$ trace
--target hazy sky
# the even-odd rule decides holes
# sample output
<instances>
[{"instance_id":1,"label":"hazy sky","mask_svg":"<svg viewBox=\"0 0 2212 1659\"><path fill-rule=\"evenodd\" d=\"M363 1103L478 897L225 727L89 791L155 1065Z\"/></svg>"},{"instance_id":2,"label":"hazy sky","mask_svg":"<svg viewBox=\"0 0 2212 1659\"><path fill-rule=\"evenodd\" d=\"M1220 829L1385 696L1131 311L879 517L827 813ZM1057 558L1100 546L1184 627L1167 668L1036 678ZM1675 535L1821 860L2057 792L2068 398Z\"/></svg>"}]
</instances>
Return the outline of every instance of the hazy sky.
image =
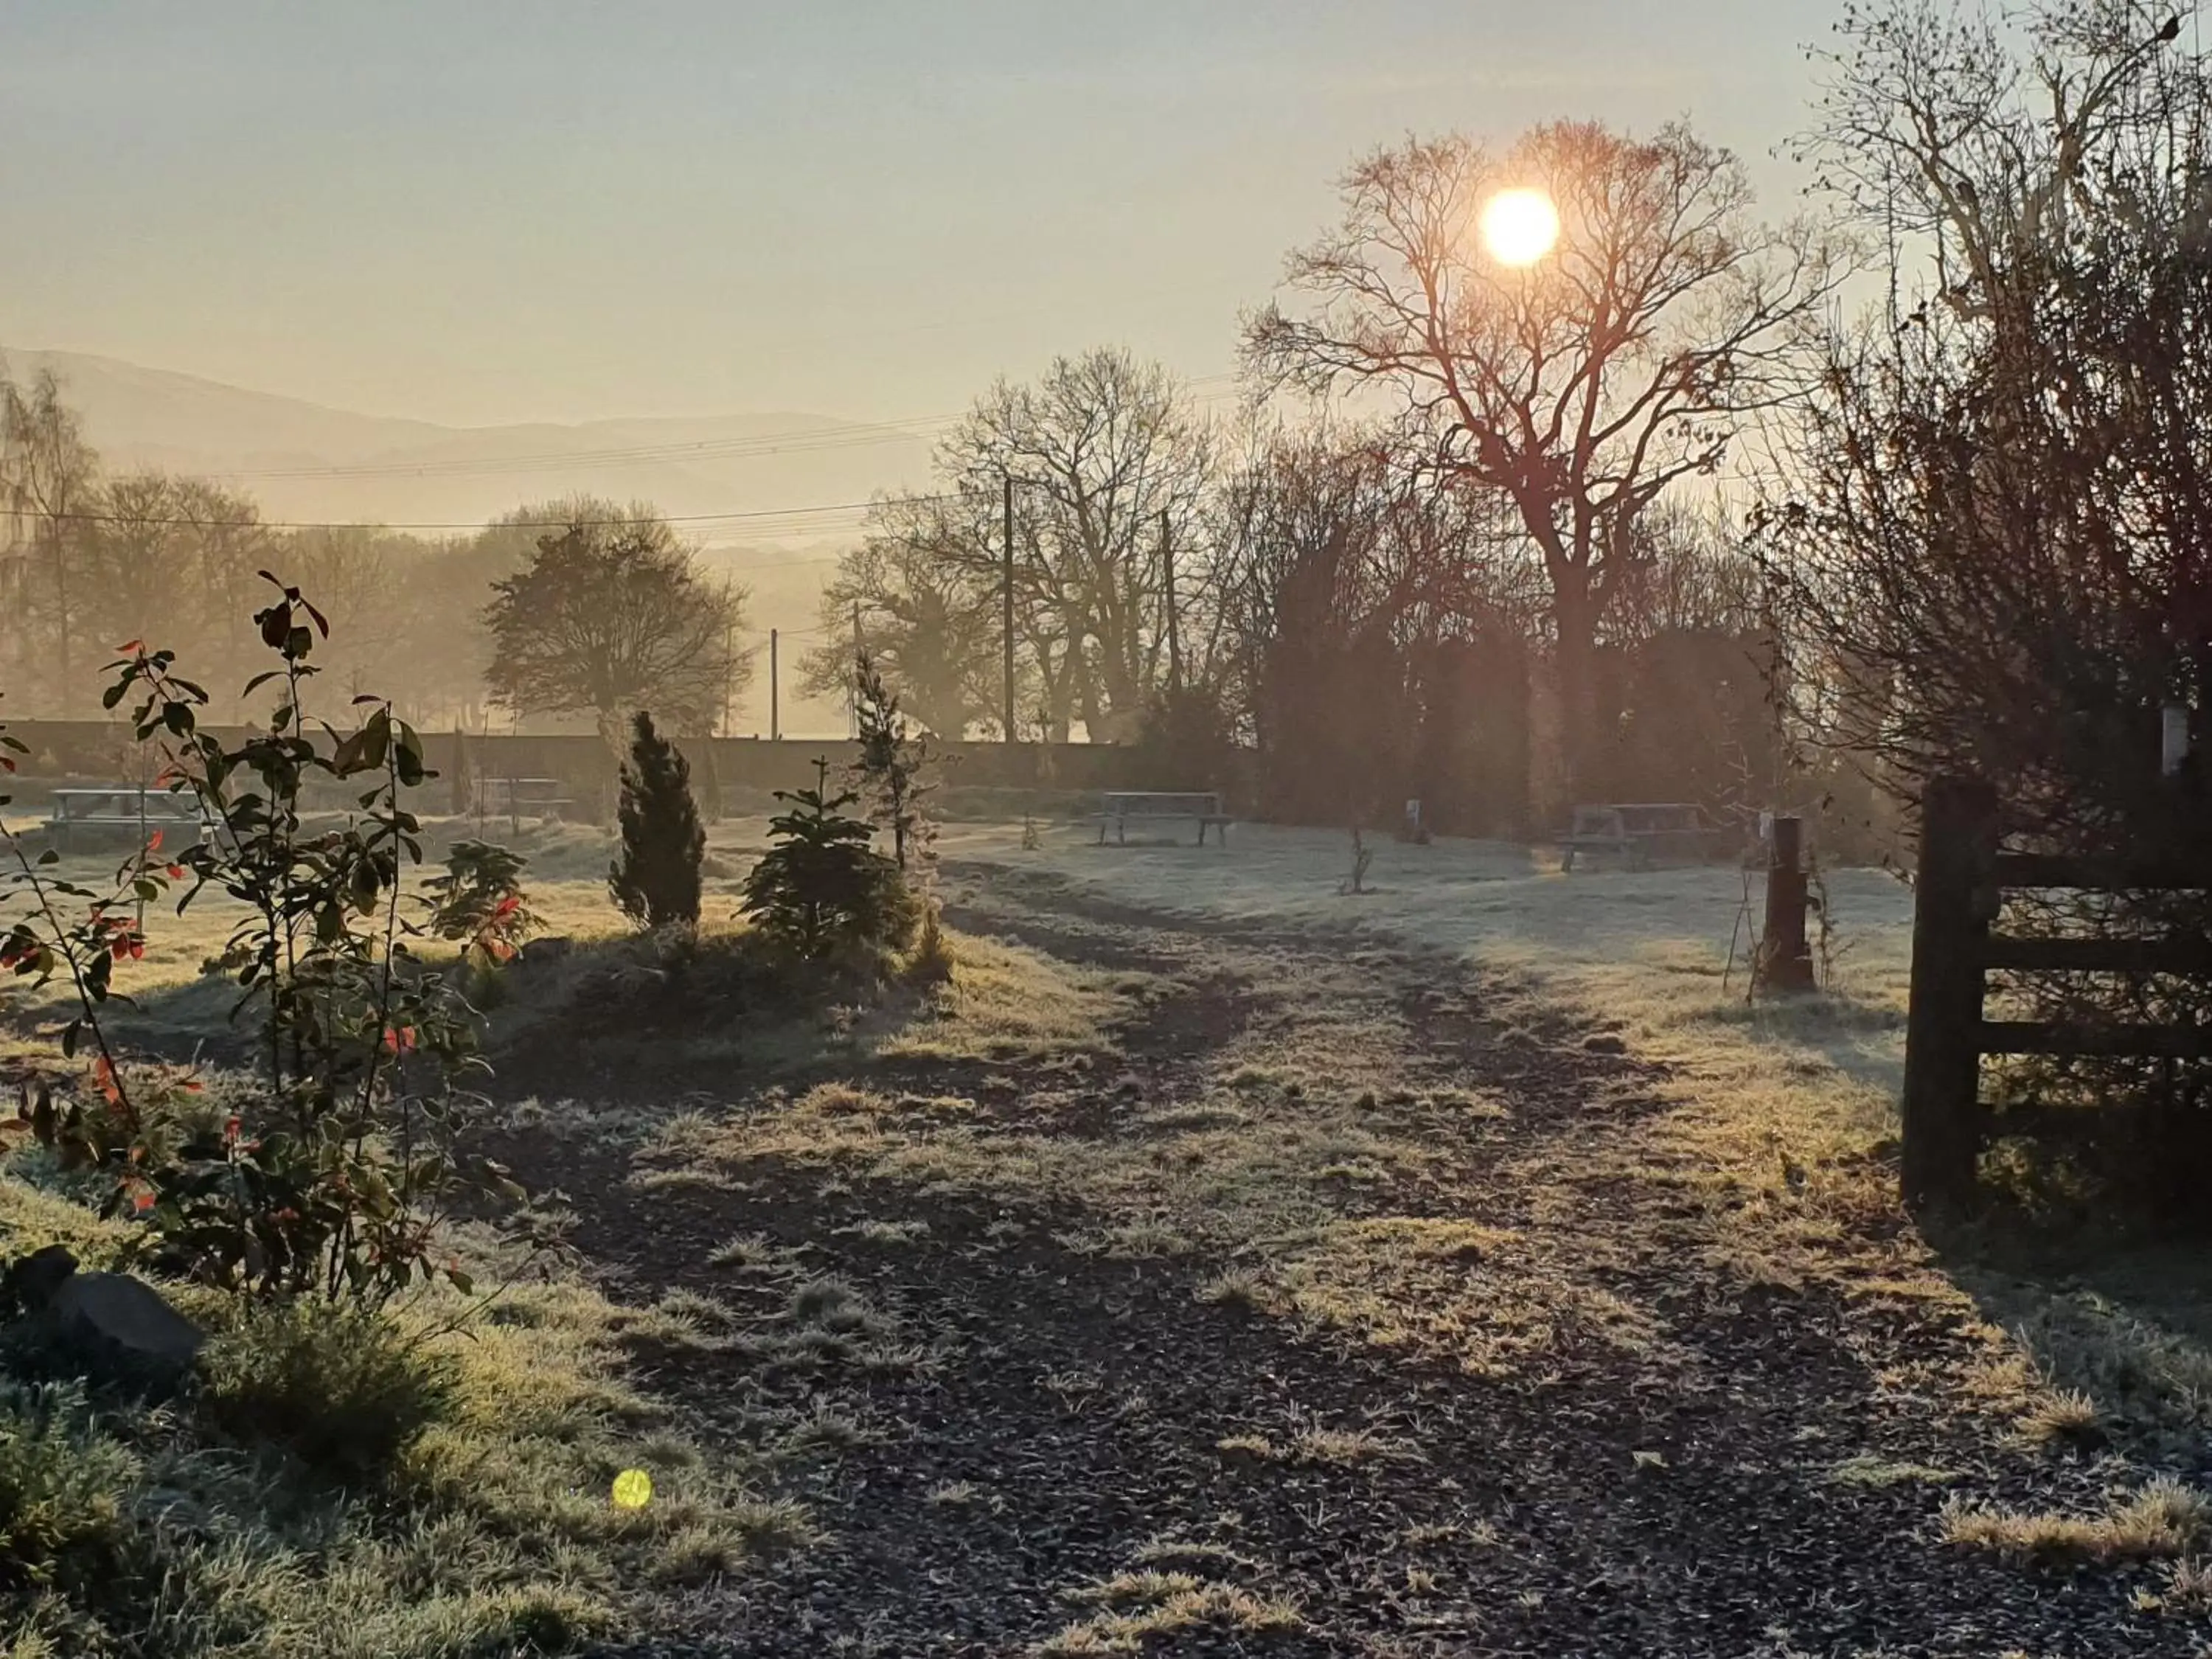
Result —
<instances>
[{"instance_id":1,"label":"hazy sky","mask_svg":"<svg viewBox=\"0 0 2212 1659\"><path fill-rule=\"evenodd\" d=\"M1284 252L1328 222L1334 179L1354 154L1407 132L1461 129L1503 141L1534 119L1591 116L1637 129L1681 114L1753 163L1766 210L1786 214L1792 174L1768 155L1799 123L1813 79L1801 47L1824 34L1841 0L0 0L0 343L100 352L361 410L457 422L780 410L890 419L953 412L995 373L1029 374L1055 351L1122 342L1196 377L1231 368L1237 310L1268 296Z\"/></svg>"}]
</instances>

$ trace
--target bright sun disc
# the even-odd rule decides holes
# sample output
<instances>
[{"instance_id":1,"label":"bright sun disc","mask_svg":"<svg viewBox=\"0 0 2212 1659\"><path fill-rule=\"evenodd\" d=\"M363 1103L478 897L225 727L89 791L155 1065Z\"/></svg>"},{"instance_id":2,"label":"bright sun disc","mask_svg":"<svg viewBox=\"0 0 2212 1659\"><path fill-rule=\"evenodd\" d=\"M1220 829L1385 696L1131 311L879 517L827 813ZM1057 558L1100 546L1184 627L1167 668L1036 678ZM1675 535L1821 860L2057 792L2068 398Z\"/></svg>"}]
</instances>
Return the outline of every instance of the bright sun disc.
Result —
<instances>
[{"instance_id":1,"label":"bright sun disc","mask_svg":"<svg viewBox=\"0 0 2212 1659\"><path fill-rule=\"evenodd\" d=\"M1533 264L1549 252L1557 240L1559 226L1558 213L1549 198L1539 189L1516 188L1504 191L1491 198L1482 210L1480 224L1484 241L1492 256L1505 265L1519 267Z\"/></svg>"}]
</instances>

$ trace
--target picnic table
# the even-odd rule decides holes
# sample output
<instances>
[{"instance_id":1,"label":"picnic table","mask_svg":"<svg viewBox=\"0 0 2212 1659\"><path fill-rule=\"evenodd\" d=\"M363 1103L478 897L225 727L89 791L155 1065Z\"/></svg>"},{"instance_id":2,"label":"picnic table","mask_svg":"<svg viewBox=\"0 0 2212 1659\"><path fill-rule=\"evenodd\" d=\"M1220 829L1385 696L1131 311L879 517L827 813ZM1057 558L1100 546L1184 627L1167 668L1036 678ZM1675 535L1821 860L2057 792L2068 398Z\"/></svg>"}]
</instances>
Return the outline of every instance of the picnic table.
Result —
<instances>
[{"instance_id":1,"label":"picnic table","mask_svg":"<svg viewBox=\"0 0 2212 1659\"><path fill-rule=\"evenodd\" d=\"M472 778L472 810L477 817L503 816L517 821L525 817L558 821L573 800L562 793L564 787L561 780L546 778L509 778L478 774Z\"/></svg>"},{"instance_id":2,"label":"picnic table","mask_svg":"<svg viewBox=\"0 0 2212 1659\"><path fill-rule=\"evenodd\" d=\"M115 834L185 828L196 837L207 832L212 823L193 793L126 783L58 788L52 792L54 811L46 826L59 851L72 851L78 838L89 832L100 838L112 839Z\"/></svg>"},{"instance_id":3,"label":"picnic table","mask_svg":"<svg viewBox=\"0 0 2212 1659\"><path fill-rule=\"evenodd\" d=\"M1579 805L1574 808L1571 830L1560 840L1563 871L1572 870L1577 854L1608 851L1624 857L1632 869L1648 869L1663 854L1702 859L1711 852L1717 832L1695 803L1620 803Z\"/></svg>"},{"instance_id":4,"label":"picnic table","mask_svg":"<svg viewBox=\"0 0 2212 1659\"><path fill-rule=\"evenodd\" d=\"M1193 821L1198 825L1198 845L1204 846L1208 828L1218 828L1218 844L1225 846L1226 830L1233 819L1222 812L1219 794L1214 792L1106 792L1102 798L1102 810L1095 816L1099 825L1098 843L1103 845L1109 823L1115 828L1117 842L1125 842L1128 823Z\"/></svg>"}]
</instances>

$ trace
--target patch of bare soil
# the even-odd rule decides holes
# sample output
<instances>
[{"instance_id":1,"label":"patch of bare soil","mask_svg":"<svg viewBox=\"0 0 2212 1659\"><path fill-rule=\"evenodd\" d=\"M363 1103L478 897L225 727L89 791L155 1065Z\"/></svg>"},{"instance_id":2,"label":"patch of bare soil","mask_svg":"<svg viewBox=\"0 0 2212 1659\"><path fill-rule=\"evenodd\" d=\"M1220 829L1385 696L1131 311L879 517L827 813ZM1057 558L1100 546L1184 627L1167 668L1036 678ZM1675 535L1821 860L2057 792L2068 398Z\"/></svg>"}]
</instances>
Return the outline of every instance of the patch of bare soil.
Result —
<instances>
[{"instance_id":1,"label":"patch of bare soil","mask_svg":"<svg viewBox=\"0 0 2212 1659\"><path fill-rule=\"evenodd\" d=\"M811 1274L841 1277L927 1353L915 1364L796 1379L790 1390L841 1425L818 1455L793 1455L787 1477L826 1534L816 1546L662 1605L659 1632L621 1655L996 1656L1065 1652L1310 1655L2142 1655L2195 1653L2204 1632L2130 1604L2155 1567L2044 1574L1943 1545L1937 1518L1946 1496L2057 1508L2092 1507L2116 1469L2017 1447L1983 1419L1915 1389L1968 1346L1944 1319L1881 1297L1745 1283L1711 1263L1711 1216L1660 1168L1637 1177L1584 1153L1659 1110L1640 1066L1590 1030L1517 1012L1455 968L1366 941L1187 923L1082 900L1043 879L974 867L954 871L952 920L1071 960L1159 975L1173 988L1133 1006L1086 1109L1055 1116L1054 1134L1141 1137L1133 1106L1218 1093L1222 1050L1270 1030L1289 1041L1324 1012L1308 1001L1314 963L1334 965L1332 1021L1371 1028L1396 1054L1400 1087L1376 1091L1372 1113L1416 1129L1441 1159L1416 1183L1349 1183L1340 1213L1463 1218L1568 1254L1597 1245L1595 1278L1644 1334L1628 1341L1562 1307L1548 1342L1485 1374L1412 1343L1387 1346L1218 1289L1227 1262L1200 1252L1121 1260L1071 1243L1098 1218L996 1195L828 1178L820 1166L754 1163L740 1184L630 1184L631 1156L618 1146L532 1134L504 1149L533 1183L562 1187L578 1206L578 1244L630 1297L687 1291L766 1316L777 1297L754 1265L714 1259L733 1234L761 1234ZM735 1434L763 1400L760 1352L742 1344L647 1358L649 1384ZM1030 1090L1065 1098L1070 1075L1043 1063L964 1079L991 1112L1018 1114ZM1436 1109L1450 1091L1495 1103L1483 1114ZM733 1078L722 1110L767 1110ZM957 1062L937 1063L933 1086L961 1085Z\"/></svg>"}]
</instances>

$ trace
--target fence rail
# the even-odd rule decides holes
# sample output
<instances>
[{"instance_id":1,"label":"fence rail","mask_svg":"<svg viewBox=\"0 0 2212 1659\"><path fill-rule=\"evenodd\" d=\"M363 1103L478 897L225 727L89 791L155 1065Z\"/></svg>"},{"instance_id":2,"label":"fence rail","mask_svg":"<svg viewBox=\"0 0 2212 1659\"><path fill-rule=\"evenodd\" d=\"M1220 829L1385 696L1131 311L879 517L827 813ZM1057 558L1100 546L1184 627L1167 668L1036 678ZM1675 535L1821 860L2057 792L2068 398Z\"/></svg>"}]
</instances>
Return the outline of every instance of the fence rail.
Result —
<instances>
[{"instance_id":1,"label":"fence rail","mask_svg":"<svg viewBox=\"0 0 2212 1659\"><path fill-rule=\"evenodd\" d=\"M1908 1203L1954 1201L1970 1193L1989 1116L1979 1097L1980 1060L1986 1054L2179 1060L2212 1059L2212 1026L1985 1019L1989 973L2002 970L2161 975L2212 980L2212 939L2193 933L2028 939L1993 933L2006 892L2021 890L2136 891L2212 890L2212 863L2193 868L2171 862L2001 852L2000 815L1994 790L1978 781L1946 777L1929 781L1923 800L1902 1103L1902 1183Z\"/></svg>"}]
</instances>

